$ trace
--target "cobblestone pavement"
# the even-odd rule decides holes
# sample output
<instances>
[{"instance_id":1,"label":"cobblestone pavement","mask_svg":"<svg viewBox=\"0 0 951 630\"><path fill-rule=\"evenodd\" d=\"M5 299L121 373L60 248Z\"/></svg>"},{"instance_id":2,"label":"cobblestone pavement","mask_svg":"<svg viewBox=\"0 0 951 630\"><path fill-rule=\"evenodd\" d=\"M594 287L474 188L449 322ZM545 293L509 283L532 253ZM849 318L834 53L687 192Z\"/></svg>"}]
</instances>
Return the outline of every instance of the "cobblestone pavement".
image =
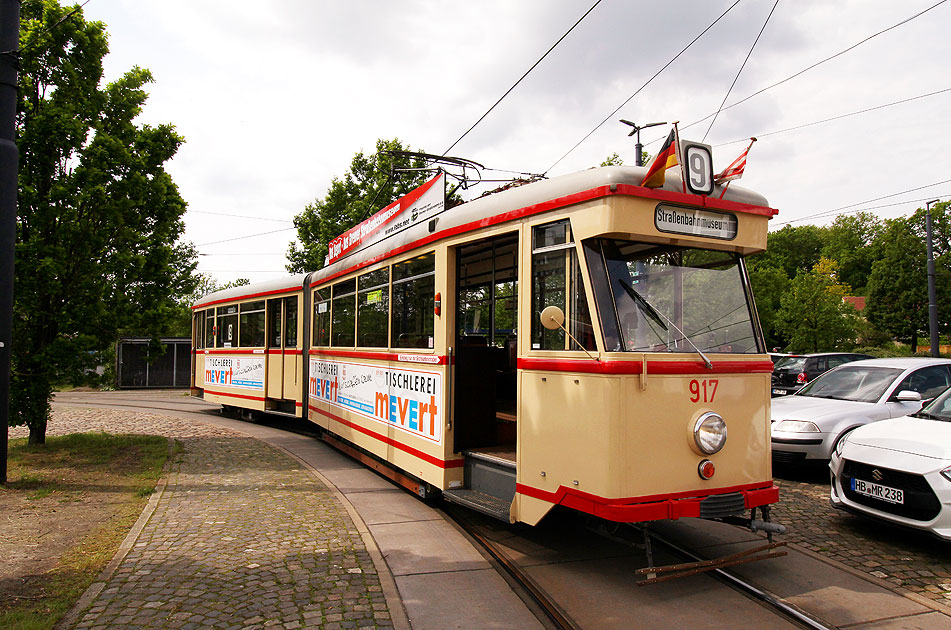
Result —
<instances>
[{"instance_id":1,"label":"cobblestone pavement","mask_svg":"<svg viewBox=\"0 0 951 630\"><path fill-rule=\"evenodd\" d=\"M76 627L109 628L148 625L176 628L320 627L324 628L391 627L376 572L350 519L326 487L284 454L263 443L208 424L145 413L56 406L48 434L103 430L111 432L148 433L174 437L185 446L155 514L107 587ZM940 605L951 606L951 544L920 533L890 526L836 510L828 504L828 469L817 466L809 468L779 467L774 471L781 499L773 510L773 518L789 528L781 539L890 583L894 588L926 597ZM13 428L10 437L27 435L23 428ZM310 514L308 518L289 519L290 512Z\"/></svg>"},{"instance_id":2,"label":"cobblestone pavement","mask_svg":"<svg viewBox=\"0 0 951 630\"><path fill-rule=\"evenodd\" d=\"M827 468L817 465L804 468L778 468L773 472L780 490L780 501L772 511L774 520L786 525L789 531L780 538L884 581L901 590L906 590L947 606L951 606L951 544L919 532L895 527L834 509L829 502L829 474Z\"/></svg>"},{"instance_id":3,"label":"cobblestone pavement","mask_svg":"<svg viewBox=\"0 0 951 630\"><path fill-rule=\"evenodd\" d=\"M147 524L92 604L79 616L74 628L89 629L146 628L325 628L393 628L377 572L361 536L338 498L318 479L282 451L240 433L190 420L129 411L57 407L47 430L50 435L84 431L157 434L172 437L181 447L174 453L168 481ZM11 429L11 438L25 435L23 428Z\"/></svg>"}]
</instances>

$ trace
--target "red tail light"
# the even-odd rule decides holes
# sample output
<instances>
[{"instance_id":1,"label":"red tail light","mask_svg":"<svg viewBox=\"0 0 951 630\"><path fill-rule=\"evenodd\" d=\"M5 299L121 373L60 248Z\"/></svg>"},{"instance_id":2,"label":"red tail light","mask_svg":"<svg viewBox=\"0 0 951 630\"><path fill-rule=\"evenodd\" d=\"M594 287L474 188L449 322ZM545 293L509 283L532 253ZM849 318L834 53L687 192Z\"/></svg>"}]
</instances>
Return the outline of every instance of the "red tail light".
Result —
<instances>
[{"instance_id":1,"label":"red tail light","mask_svg":"<svg viewBox=\"0 0 951 630\"><path fill-rule=\"evenodd\" d=\"M802 372L798 374L796 378L796 382L800 384L804 384L808 382L808 378L805 372Z\"/></svg>"}]
</instances>

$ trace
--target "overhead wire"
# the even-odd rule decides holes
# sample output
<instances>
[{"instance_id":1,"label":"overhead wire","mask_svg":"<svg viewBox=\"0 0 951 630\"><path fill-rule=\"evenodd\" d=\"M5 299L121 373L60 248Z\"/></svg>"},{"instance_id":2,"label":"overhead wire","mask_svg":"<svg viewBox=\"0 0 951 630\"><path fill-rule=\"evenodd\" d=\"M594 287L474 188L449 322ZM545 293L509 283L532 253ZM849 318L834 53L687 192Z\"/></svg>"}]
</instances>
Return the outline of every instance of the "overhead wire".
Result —
<instances>
[{"instance_id":1,"label":"overhead wire","mask_svg":"<svg viewBox=\"0 0 951 630\"><path fill-rule=\"evenodd\" d=\"M741 99L724 107L720 111L725 111L737 106L765 92L796 78L821 65L853 50L879 36L906 24L947 2L949 0L941 0L929 7L890 26L866 37L858 42L803 69L781 80L756 91ZM679 126L681 131L695 126L716 115L717 111L688 124ZM661 136L644 144L651 145L664 140L667 136Z\"/></svg>"},{"instance_id":2,"label":"overhead wire","mask_svg":"<svg viewBox=\"0 0 951 630\"><path fill-rule=\"evenodd\" d=\"M825 218L839 214L845 214L849 212L859 212L867 208L860 208L856 210L849 210L856 207L882 200L944 184L951 183L951 179L947 179L929 184L908 189L898 192L846 205L835 209L823 211L818 213L782 222L775 224L778 226L783 225L820 218ZM911 203L921 200L908 200L900 203ZM887 205L878 207L889 207ZM928 197L933 199L933 195Z\"/></svg>"},{"instance_id":3,"label":"overhead wire","mask_svg":"<svg viewBox=\"0 0 951 630\"><path fill-rule=\"evenodd\" d=\"M767 132L752 134L758 138L779 134L825 123L850 117L874 111L949 92L951 92L951 87L904 99L835 116L828 118L810 122L779 130ZM713 146L720 147L749 141L748 137L721 143Z\"/></svg>"},{"instance_id":4,"label":"overhead wire","mask_svg":"<svg viewBox=\"0 0 951 630\"><path fill-rule=\"evenodd\" d=\"M55 23L45 29L34 35L34 40L46 34L51 32L63 23L69 18L78 12L88 4L92 0L86 0L81 4L77 5L70 11L64 15ZM33 51L34 47L29 47L25 50L20 50L4 51L0 54L12 54L19 55L25 52Z\"/></svg>"},{"instance_id":5,"label":"overhead wire","mask_svg":"<svg viewBox=\"0 0 951 630\"><path fill-rule=\"evenodd\" d=\"M780 1L776 0L747 54L735 76L721 103L701 141L704 142L724 105L747 63L750 57Z\"/></svg>"},{"instance_id":6,"label":"overhead wire","mask_svg":"<svg viewBox=\"0 0 951 630\"><path fill-rule=\"evenodd\" d=\"M445 156L450 151L491 113L509 94L562 42L593 10L600 4L602 0L597 0L548 50L479 118L476 122L441 154Z\"/></svg>"},{"instance_id":7,"label":"overhead wire","mask_svg":"<svg viewBox=\"0 0 951 630\"><path fill-rule=\"evenodd\" d=\"M236 218L267 221L287 223L291 223L294 221L290 219L280 219L268 217L258 217L254 216L215 212L207 211L193 210L189 209L188 214L205 214L209 215Z\"/></svg>"},{"instance_id":8,"label":"overhead wire","mask_svg":"<svg viewBox=\"0 0 951 630\"><path fill-rule=\"evenodd\" d=\"M240 240L284 232L296 229L296 227L290 227L262 233L257 233L249 235L237 237L206 243L195 245L195 247L204 247L212 245Z\"/></svg>"},{"instance_id":9,"label":"overhead wire","mask_svg":"<svg viewBox=\"0 0 951 630\"><path fill-rule=\"evenodd\" d=\"M616 114L646 87L714 26L734 8L742 0L736 0L728 8L699 34L692 40L679 52L656 72L629 97L599 123L580 140L563 155L544 171L543 175L549 172L584 142L609 120L613 118Z\"/></svg>"}]
</instances>

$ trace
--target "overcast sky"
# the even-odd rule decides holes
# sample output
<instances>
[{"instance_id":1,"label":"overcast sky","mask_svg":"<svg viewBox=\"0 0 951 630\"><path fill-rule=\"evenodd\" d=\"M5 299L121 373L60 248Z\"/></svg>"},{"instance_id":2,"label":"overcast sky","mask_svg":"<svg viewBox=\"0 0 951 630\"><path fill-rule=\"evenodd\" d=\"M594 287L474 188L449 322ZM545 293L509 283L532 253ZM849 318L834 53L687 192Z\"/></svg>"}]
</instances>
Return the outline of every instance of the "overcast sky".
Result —
<instances>
[{"instance_id":1,"label":"overcast sky","mask_svg":"<svg viewBox=\"0 0 951 630\"><path fill-rule=\"evenodd\" d=\"M951 197L951 84L951 2L934 0L781 0L767 22L776 0L743 0L578 148L557 161L735 2L731 0L605 0L479 125L450 152L492 168L559 175L596 165L613 153L634 164L633 140L618 117L641 123L680 120L681 137L713 144L716 169L726 166L757 135L741 185L759 191L780 211L771 230L788 222L826 224L834 217L801 220L824 211L870 209L884 219L909 214L929 199ZM285 273L285 252L295 236L291 221L310 201L324 196L333 177L344 175L355 152L373 152L376 138L399 138L416 149L441 154L589 9L595 0L482 0L475 2L364 0L90 0L84 9L86 17L104 22L111 39L105 78L112 81L137 64L156 76L141 123L172 123L187 141L167 167L188 205L186 238L201 252L199 267L223 283L239 277L265 281ZM937 4L935 8L721 114L707 134L710 120L687 126L717 111L761 29L767 25L725 103L730 104L789 77ZM655 153L666 126L641 133L648 152ZM873 108L879 109L818 124L813 123Z\"/></svg>"}]
</instances>

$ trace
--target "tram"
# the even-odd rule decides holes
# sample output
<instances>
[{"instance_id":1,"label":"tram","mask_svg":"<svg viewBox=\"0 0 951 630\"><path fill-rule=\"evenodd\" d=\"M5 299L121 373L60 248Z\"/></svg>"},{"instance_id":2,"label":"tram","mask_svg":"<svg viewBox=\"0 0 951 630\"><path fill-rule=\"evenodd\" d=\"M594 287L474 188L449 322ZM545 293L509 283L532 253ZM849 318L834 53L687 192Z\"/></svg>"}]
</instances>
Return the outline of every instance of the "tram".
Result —
<instances>
[{"instance_id":1,"label":"tram","mask_svg":"<svg viewBox=\"0 0 951 630\"><path fill-rule=\"evenodd\" d=\"M435 494L508 521L535 525L557 505L621 524L691 517L724 518L767 509L779 498L772 477L769 439L770 361L767 355L743 259L766 248L768 220L777 213L761 195L743 188L712 185L699 191L671 169L662 188L641 187L646 168L609 166L533 182L449 207L443 173L331 242L327 264L319 271L212 293L194 304L193 394L241 413L272 412L303 418L320 427L325 439L425 497Z\"/></svg>"}]
</instances>

